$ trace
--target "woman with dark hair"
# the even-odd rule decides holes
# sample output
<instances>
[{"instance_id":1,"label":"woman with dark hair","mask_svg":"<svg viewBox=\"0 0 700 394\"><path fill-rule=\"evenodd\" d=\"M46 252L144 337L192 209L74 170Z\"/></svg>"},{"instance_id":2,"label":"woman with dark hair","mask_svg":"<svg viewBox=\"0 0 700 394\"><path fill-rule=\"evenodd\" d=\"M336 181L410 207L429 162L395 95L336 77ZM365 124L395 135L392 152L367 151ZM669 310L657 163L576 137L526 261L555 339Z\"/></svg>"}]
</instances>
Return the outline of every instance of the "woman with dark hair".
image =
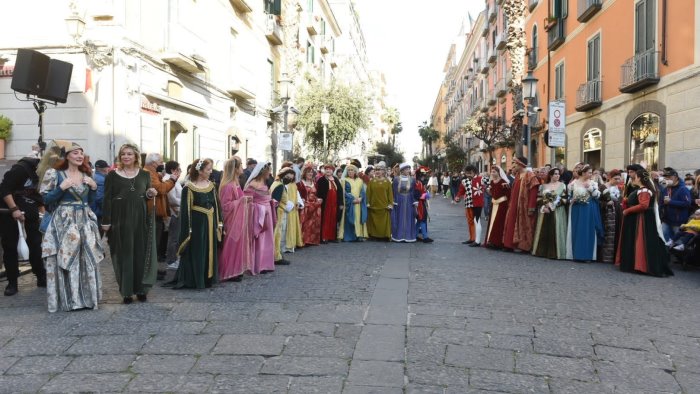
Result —
<instances>
[{"instance_id":1,"label":"woman with dark hair","mask_svg":"<svg viewBox=\"0 0 700 394\"><path fill-rule=\"evenodd\" d=\"M643 169L638 169L629 173L631 184L634 188L627 198L627 208L623 210L623 215L620 239L615 262L623 272L639 272L661 277L673 275L669 265L670 258L664 243L664 239L658 209L656 190L648 172Z\"/></svg>"},{"instance_id":2,"label":"woman with dark hair","mask_svg":"<svg viewBox=\"0 0 700 394\"><path fill-rule=\"evenodd\" d=\"M566 259L566 251L567 217L566 209L567 197L566 185L560 181L561 174L559 168L553 168L547 174L546 183L539 187L538 202L539 211L533 244L532 254L538 256L553 259Z\"/></svg>"},{"instance_id":3,"label":"woman with dark hair","mask_svg":"<svg viewBox=\"0 0 700 394\"><path fill-rule=\"evenodd\" d=\"M215 184L210 179L213 167L212 159L198 159L193 162L189 172L189 180L183 189L181 200L181 223L178 253L180 257L180 263L174 281L170 283L176 288L209 288L218 281L218 244L221 240L223 227L222 217Z\"/></svg>"},{"instance_id":4,"label":"woman with dark hair","mask_svg":"<svg viewBox=\"0 0 700 394\"><path fill-rule=\"evenodd\" d=\"M91 171L85 160L83 149L74 143L64 152L64 159L58 162L54 169L49 169L43 177L40 189L45 204L56 204L42 243L42 255L47 273L47 291L49 312L83 309L97 309L101 296L101 284L98 265L105 255L101 245L96 216L89 207L89 203L95 200L97 185L90 175Z\"/></svg>"},{"instance_id":5,"label":"woman with dark hair","mask_svg":"<svg viewBox=\"0 0 700 394\"><path fill-rule=\"evenodd\" d=\"M270 175L270 163L259 161L251 172L244 187L244 195L252 198L253 206L253 212L250 218L250 226L252 233L252 247L253 261L251 271L253 275L270 272L275 270L274 259L274 231L276 222L276 218L275 214L276 210L273 206L273 201L266 182Z\"/></svg>"},{"instance_id":6,"label":"woman with dark hair","mask_svg":"<svg viewBox=\"0 0 700 394\"><path fill-rule=\"evenodd\" d=\"M338 242L337 237L338 223L342 214L342 208L344 204L343 191L340 181L334 174L334 166L331 164L325 164L323 168L324 172L324 176L318 179L316 183L317 193L318 197L323 200L320 236L322 244L329 242Z\"/></svg>"},{"instance_id":7,"label":"woman with dark hair","mask_svg":"<svg viewBox=\"0 0 700 394\"><path fill-rule=\"evenodd\" d=\"M317 190L315 181L316 177L315 171L312 164L310 163L303 167L301 174L301 181L297 183L297 188L304 202L304 208L300 211L302 234L303 232L303 241L305 245L320 245L321 223L321 209L323 200L317 196Z\"/></svg>"},{"instance_id":8,"label":"woman with dark hair","mask_svg":"<svg viewBox=\"0 0 700 394\"><path fill-rule=\"evenodd\" d=\"M120 292L126 305L133 301L132 297L135 293L140 302L147 302L147 294L156 280L158 266L157 262L155 236L155 198L157 191L151 187L151 179L149 173L140 168L140 152L134 144L125 144L120 147L118 155L118 168L107 175L105 179L105 191L103 205L102 227L109 240L111 258ZM152 206L147 210L147 203Z\"/></svg>"},{"instance_id":9,"label":"woman with dark hair","mask_svg":"<svg viewBox=\"0 0 700 394\"><path fill-rule=\"evenodd\" d=\"M487 191L491 197L491 204L486 243L487 248L499 249L503 247L503 237L504 229L511 189L510 180L505 172L501 167L495 165L491 167L490 176L490 182Z\"/></svg>"},{"instance_id":10,"label":"woman with dark hair","mask_svg":"<svg viewBox=\"0 0 700 394\"><path fill-rule=\"evenodd\" d=\"M621 180L621 173L617 170L612 170L608 175L608 180L604 185L604 189L600 198L601 206L601 211L604 228L604 241L601 248L601 262L613 263L615 258L615 254L621 221L621 192L620 188Z\"/></svg>"},{"instance_id":11,"label":"woman with dark hair","mask_svg":"<svg viewBox=\"0 0 700 394\"><path fill-rule=\"evenodd\" d=\"M597 245L603 242L603 230L598 201L600 193L597 183L592 180L592 168L588 165L583 165L578 171L578 177L568 185L568 193L571 206L567 234L567 249L566 258L576 261L585 262L595 261L597 257Z\"/></svg>"}]
</instances>

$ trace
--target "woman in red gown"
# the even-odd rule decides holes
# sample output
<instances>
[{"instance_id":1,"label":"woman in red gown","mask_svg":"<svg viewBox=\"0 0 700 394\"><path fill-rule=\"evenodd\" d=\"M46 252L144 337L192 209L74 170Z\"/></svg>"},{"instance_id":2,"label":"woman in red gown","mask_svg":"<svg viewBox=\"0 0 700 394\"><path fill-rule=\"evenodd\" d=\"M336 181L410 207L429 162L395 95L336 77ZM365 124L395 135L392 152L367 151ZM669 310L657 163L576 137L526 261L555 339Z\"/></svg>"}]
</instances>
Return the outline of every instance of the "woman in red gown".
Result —
<instances>
[{"instance_id":1,"label":"woman in red gown","mask_svg":"<svg viewBox=\"0 0 700 394\"><path fill-rule=\"evenodd\" d=\"M305 245L319 245L321 234L321 222L322 204L323 200L317 197L317 191L315 182L316 175L312 165L308 165L303 168L301 176L301 180L297 185L298 190L304 202L304 209L300 212L301 216L301 223L303 239Z\"/></svg>"},{"instance_id":2,"label":"woman in red gown","mask_svg":"<svg viewBox=\"0 0 700 394\"><path fill-rule=\"evenodd\" d=\"M321 226L321 243L334 242L338 242L337 237L337 228L341 213L341 208L344 203L342 190L339 179L333 175L335 167L331 164L324 165L324 176L318 179L316 183L317 195L322 201Z\"/></svg>"},{"instance_id":3,"label":"woman in red gown","mask_svg":"<svg viewBox=\"0 0 700 394\"><path fill-rule=\"evenodd\" d=\"M491 196L491 205L487 236L486 247L493 248L503 248L503 236L504 228L508 206L508 200L511 192L509 179L503 170L498 166L492 166L490 174L490 184L488 191Z\"/></svg>"}]
</instances>

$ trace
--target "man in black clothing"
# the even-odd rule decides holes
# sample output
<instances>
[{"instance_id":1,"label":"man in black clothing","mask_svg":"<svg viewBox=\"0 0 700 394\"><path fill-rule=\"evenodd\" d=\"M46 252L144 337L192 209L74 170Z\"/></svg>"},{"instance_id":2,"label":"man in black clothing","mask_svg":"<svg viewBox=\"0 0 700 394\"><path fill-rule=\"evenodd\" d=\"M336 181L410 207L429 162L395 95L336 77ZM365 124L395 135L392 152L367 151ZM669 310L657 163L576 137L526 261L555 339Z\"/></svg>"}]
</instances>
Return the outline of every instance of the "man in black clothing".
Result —
<instances>
[{"instance_id":1,"label":"man in black clothing","mask_svg":"<svg viewBox=\"0 0 700 394\"><path fill-rule=\"evenodd\" d=\"M26 239L29 250L29 258L33 273L37 276L37 287L46 287L46 273L43 265L41 244L42 236L39 230L40 219L39 212L43 205L43 200L38 191L39 187L39 180L36 172L39 161L37 158L26 157L21 159L6 172L0 186L0 207L10 211L0 214L0 233L3 250L3 260L8 280L8 284L4 292L5 297L15 295L18 291L18 285L19 269L17 247L19 236L17 221L23 222L26 232Z\"/></svg>"},{"instance_id":2,"label":"man in black clothing","mask_svg":"<svg viewBox=\"0 0 700 394\"><path fill-rule=\"evenodd\" d=\"M256 159L248 158L246 163L246 167L243 172L239 177L239 183L241 188L244 188L247 181L254 168L256 167L257 163Z\"/></svg>"}]
</instances>

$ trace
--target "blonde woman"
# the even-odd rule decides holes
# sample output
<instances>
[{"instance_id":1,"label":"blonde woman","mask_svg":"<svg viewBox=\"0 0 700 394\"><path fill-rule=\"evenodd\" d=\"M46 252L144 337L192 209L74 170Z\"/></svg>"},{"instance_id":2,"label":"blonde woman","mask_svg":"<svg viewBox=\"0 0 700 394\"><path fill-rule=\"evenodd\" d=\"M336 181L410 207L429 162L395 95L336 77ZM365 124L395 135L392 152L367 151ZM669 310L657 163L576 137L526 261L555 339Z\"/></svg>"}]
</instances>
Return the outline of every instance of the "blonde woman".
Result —
<instances>
[{"instance_id":1,"label":"blonde woman","mask_svg":"<svg viewBox=\"0 0 700 394\"><path fill-rule=\"evenodd\" d=\"M224 224L224 232L222 252L219 261L219 277L221 281L227 280L240 281L244 273L252 271L253 258L252 253L252 231L251 227L253 214L252 196L245 196L239 181L239 177L243 172L241 159L235 156L225 162L220 189L220 198Z\"/></svg>"}]
</instances>

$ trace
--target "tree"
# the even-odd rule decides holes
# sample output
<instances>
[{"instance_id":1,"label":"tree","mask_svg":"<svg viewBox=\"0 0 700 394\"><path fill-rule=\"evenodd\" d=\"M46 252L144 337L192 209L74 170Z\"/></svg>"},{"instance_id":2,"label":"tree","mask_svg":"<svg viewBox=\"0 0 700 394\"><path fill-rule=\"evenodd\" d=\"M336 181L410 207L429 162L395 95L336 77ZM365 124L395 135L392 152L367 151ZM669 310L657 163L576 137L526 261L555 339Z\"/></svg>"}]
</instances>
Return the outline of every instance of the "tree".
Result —
<instances>
[{"instance_id":1,"label":"tree","mask_svg":"<svg viewBox=\"0 0 700 394\"><path fill-rule=\"evenodd\" d=\"M439 131L434 128L432 123L428 124L426 120L419 128L419 134L424 143L425 149L426 147L424 156L433 156L433 142L438 141L440 136Z\"/></svg>"},{"instance_id":2,"label":"tree","mask_svg":"<svg viewBox=\"0 0 700 394\"><path fill-rule=\"evenodd\" d=\"M403 154L399 151L397 151L393 145L389 143L381 142L381 141L376 143L375 149L377 153L383 156L385 162L389 168L395 164L399 163L403 163L405 160Z\"/></svg>"},{"instance_id":3,"label":"tree","mask_svg":"<svg viewBox=\"0 0 700 394\"><path fill-rule=\"evenodd\" d=\"M466 161L466 154L464 150L452 140L446 142L446 159L449 171L458 171L465 167Z\"/></svg>"},{"instance_id":4,"label":"tree","mask_svg":"<svg viewBox=\"0 0 700 394\"><path fill-rule=\"evenodd\" d=\"M388 107L385 111L381 116L381 121L389 125L389 129L392 136L392 145L396 146L395 145L395 135L402 131L402 127L400 123L400 116L399 112L396 108L392 107Z\"/></svg>"},{"instance_id":5,"label":"tree","mask_svg":"<svg viewBox=\"0 0 700 394\"><path fill-rule=\"evenodd\" d=\"M483 141L486 146L485 150L489 155L489 159L488 163L492 163L492 158L493 152L497 147L509 144L511 138L510 131L506 128L504 119L498 117L488 116L484 114L479 114L469 118L462 128L466 132L471 134L472 137Z\"/></svg>"},{"instance_id":6,"label":"tree","mask_svg":"<svg viewBox=\"0 0 700 394\"><path fill-rule=\"evenodd\" d=\"M515 149L517 155L522 155L522 141L523 109L523 99L522 82L525 72L526 40L524 26L526 5L524 0L506 0L503 4L504 15L508 22L507 41L506 47L510 58L513 81L511 88L512 95L514 102L514 114L511 126L511 135L516 142Z\"/></svg>"},{"instance_id":7,"label":"tree","mask_svg":"<svg viewBox=\"0 0 700 394\"><path fill-rule=\"evenodd\" d=\"M305 143L317 154L322 152L325 156L335 152L356 139L359 130L369 127L371 110L370 101L361 86L350 86L339 84L333 84L325 86L315 82L306 88L302 88L298 93L296 102L299 110L297 125L305 130ZM321 112L325 106L330 114L329 123L327 129L327 136L328 152L324 152L323 139L323 126L321 122Z\"/></svg>"}]
</instances>

